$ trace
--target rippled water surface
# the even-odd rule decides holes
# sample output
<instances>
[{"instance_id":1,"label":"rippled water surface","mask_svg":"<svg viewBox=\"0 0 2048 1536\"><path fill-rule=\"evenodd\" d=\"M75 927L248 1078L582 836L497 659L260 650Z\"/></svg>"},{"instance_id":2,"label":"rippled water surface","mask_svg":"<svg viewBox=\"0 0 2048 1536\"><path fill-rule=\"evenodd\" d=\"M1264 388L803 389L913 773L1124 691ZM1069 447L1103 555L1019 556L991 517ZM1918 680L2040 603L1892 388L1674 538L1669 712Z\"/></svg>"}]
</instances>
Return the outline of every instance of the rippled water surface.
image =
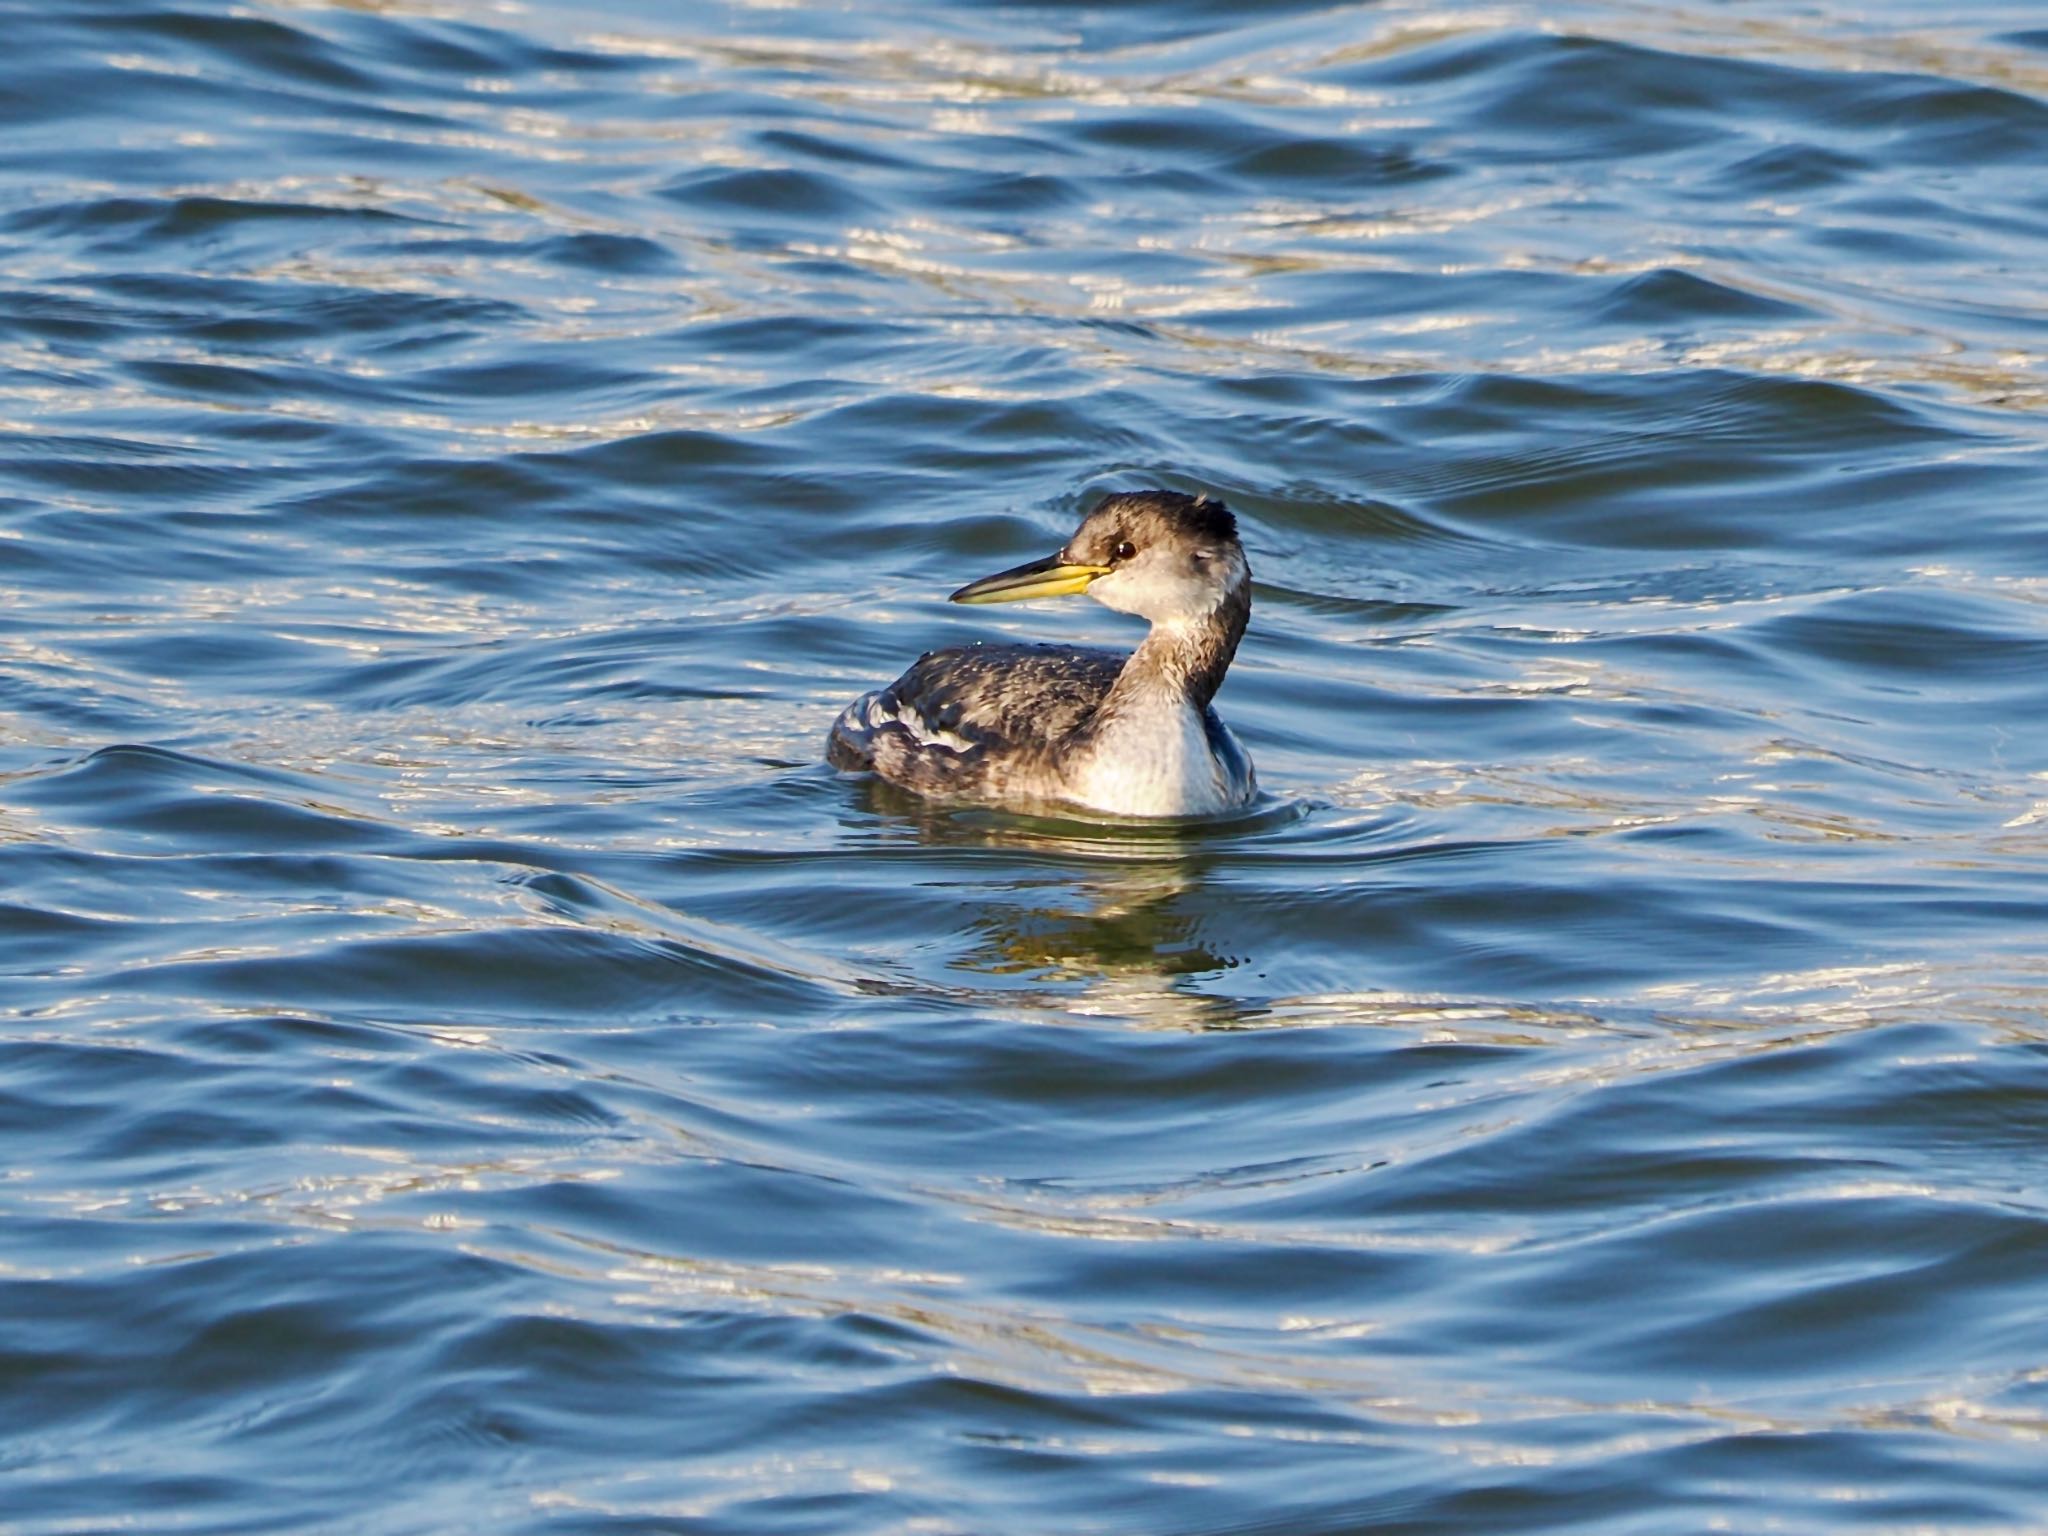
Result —
<instances>
[{"instance_id":1,"label":"rippled water surface","mask_svg":"<svg viewBox=\"0 0 2048 1536\"><path fill-rule=\"evenodd\" d=\"M2048 1523L2048 17L2037 3L1117 5L11 1L0 18L0 1531L989 1533L2039 1531ZM953 586L1051 549L1099 492L1151 484L1223 494L1240 512L1258 581L1252 631L1218 703L1258 761L1266 802L1213 827L1103 826L929 806L820 762L832 713L929 646L987 636L1132 644L1131 622L1087 603L949 609Z\"/></svg>"}]
</instances>

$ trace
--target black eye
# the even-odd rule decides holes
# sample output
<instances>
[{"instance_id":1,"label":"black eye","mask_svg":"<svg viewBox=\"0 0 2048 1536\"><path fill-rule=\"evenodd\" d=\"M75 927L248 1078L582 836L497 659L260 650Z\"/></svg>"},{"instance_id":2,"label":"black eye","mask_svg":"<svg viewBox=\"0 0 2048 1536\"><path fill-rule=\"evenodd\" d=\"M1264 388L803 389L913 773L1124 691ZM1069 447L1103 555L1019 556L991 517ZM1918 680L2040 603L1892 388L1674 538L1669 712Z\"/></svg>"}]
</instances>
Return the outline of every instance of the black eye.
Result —
<instances>
[{"instance_id":1,"label":"black eye","mask_svg":"<svg viewBox=\"0 0 2048 1536\"><path fill-rule=\"evenodd\" d=\"M1113 552L1113 558L1119 562L1127 561L1135 557L1136 549L1133 543L1127 539L1118 543Z\"/></svg>"}]
</instances>

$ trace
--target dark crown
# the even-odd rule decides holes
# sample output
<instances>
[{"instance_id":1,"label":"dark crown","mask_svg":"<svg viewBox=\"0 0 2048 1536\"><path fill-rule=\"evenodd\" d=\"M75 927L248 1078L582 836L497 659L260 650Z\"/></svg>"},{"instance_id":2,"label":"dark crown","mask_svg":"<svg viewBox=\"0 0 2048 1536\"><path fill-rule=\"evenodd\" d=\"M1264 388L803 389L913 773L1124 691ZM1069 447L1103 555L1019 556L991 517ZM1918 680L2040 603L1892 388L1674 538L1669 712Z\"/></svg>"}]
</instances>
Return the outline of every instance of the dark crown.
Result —
<instances>
[{"instance_id":1,"label":"dark crown","mask_svg":"<svg viewBox=\"0 0 2048 1536\"><path fill-rule=\"evenodd\" d=\"M1220 544L1238 539L1237 523L1233 514L1221 500L1205 496L1199 497L1173 491L1150 490L1107 496L1098 511L1115 502L1131 512L1150 512L1180 526L1199 539Z\"/></svg>"}]
</instances>

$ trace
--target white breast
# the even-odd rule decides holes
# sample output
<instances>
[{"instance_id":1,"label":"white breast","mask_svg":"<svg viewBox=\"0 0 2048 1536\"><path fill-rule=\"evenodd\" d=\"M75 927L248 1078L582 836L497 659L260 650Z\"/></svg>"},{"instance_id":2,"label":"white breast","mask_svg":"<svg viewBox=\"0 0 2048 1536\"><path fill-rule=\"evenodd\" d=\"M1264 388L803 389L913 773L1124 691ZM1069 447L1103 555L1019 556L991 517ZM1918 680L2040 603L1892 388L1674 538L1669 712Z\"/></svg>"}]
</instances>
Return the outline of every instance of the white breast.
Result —
<instances>
[{"instance_id":1,"label":"white breast","mask_svg":"<svg viewBox=\"0 0 2048 1536\"><path fill-rule=\"evenodd\" d=\"M1238 748L1234 763L1222 763L1215 756L1201 714L1180 700L1169 707L1120 719L1098 736L1084 759L1073 765L1068 775L1070 797L1081 804L1110 814L1149 817L1212 815L1245 803L1253 792L1248 758Z\"/></svg>"}]
</instances>

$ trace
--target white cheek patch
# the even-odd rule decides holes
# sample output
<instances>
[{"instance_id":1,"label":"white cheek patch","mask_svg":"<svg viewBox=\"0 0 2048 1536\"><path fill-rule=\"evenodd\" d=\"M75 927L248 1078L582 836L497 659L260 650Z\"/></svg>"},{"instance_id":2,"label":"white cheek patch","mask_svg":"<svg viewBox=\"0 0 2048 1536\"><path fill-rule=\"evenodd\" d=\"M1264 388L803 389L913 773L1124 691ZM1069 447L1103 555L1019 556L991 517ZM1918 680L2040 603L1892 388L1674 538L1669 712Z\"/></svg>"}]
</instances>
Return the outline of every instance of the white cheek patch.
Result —
<instances>
[{"instance_id":1,"label":"white cheek patch","mask_svg":"<svg viewBox=\"0 0 2048 1536\"><path fill-rule=\"evenodd\" d=\"M1177 562L1169 564L1135 563L1096 580L1088 589L1089 595L1116 611L1152 616L1200 611L1213 605L1217 595L1216 587L1201 568Z\"/></svg>"}]
</instances>

